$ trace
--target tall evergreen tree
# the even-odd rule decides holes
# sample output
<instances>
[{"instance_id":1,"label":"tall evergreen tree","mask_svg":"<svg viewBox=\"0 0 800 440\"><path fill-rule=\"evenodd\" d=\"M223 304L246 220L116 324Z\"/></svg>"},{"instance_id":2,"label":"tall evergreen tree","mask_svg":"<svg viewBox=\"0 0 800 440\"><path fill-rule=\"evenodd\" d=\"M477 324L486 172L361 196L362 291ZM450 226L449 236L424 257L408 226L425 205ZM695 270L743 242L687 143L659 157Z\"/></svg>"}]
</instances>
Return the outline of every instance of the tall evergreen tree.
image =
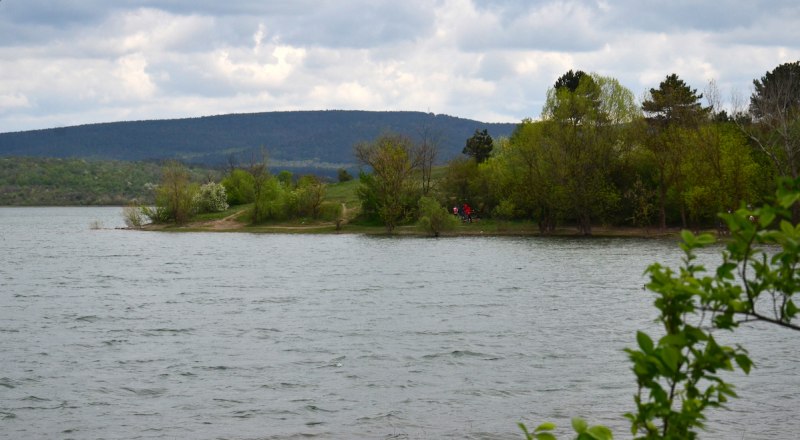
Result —
<instances>
[{"instance_id":1,"label":"tall evergreen tree","mask_svg":"<svg viewBox=\"0 0 800 440\"><path fill-rule=\"evenodd\" d=\"M473 157L477 163L481 163L490 157L493 147L493 139L488 133L487 129L480 131L476 129L474 135L467 140L462 153L463 154Z\"/></svg>"},{"instance_id":2,"label":"tall evergreen tree","mask_svg":"<svg viewBox=\"0 0 800 440\"><path fill-rule=\"evenodd\" d=\"M695 128L701 123L708 120L711 109L702 107L699 101L703 95L698 94L674 73L669 75L659 84L659 88L651 88L648 98L641 105L650 129L646 146L650 151L655 162L656 174L655 179L658 187L659 205L659 225L662 230L666 228L666 209L668 196L671 190L678 194L678 201L683 227L688 227L686 207L680 197L684 190L684 178L682 172L682 164L686 157L687 139L686 130Z\"/></svg>"}]
</instances>

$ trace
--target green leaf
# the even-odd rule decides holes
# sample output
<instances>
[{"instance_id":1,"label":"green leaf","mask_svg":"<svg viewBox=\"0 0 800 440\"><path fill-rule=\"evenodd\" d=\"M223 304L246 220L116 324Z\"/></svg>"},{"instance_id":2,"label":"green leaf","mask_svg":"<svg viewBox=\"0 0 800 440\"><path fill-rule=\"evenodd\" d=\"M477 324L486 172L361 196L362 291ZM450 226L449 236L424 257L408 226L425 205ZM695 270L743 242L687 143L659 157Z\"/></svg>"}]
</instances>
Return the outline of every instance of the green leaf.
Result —
<instances>
[{"instance_id":1,"label":"green leaf","mask_svg":"<svg viewBox=\"0 0 800 440\"><path fill-rule=\"evenodd\" d=\"M581 418L577 417L573 417L571 422L573 428L576 433L580 434L586 432L588 425L586 421Z\"/></svg>"},{"instance_id":2,"label":"green leaf","mask_svg":"<svg viewBox=\"0 0 800 440\"><path fill-rule=\"evenodd\" d=\"M641 331L637 331L637 341L639 345L643 352L648 353L652 353L654 345L652 339L648 335Z\"/></svg>"},{"instance_id":3,"label":"green leaf","mask_svg":"<svg viewBox=\"0 0 800 440\"><path fill-rule=\"evenodd\" d=\"M612 440L613 436L612 432L608 427L597 425L599 426L594 426L588 429L586 433L596 440Z\"/></svg>"},{"instance_id":4,"label":"green leaf","mask_svg":"<svg viewBox=\"0 0 800 440\"><path fill-rule=\"evenodd\" d=\"M775 210L764 207L761 211L758 219L760 227L764 228L768 227L774 220L776 216Z\"/></svg>"},{"instance_id":5,"label":"green leaf","mask_svg":"<svg viewBox=\"0 0 800 440\"><path fill-rule=\"evenodd\" d=\"M674 373L678 371L679 362L682 356L679 350L671 346L665 346L661 352L661 356L660 357L664 365L668 368L670 372Z\"/></svg>"},{"instance_id":6,"label":"green leaf","mask_svg":"<svg viewBox=\"0 0 800 440\"><path fill-rule=\"evenodd\" d=\"M681 238L683 242L690 246L694 246L695 241L695 237L693 233L691 231L687 230L682 230L680 234L681 234Z\"/></svg>"},{"instance_id":7,"label":"green leaf","mask_svg":"<svg viewBox=\"0 0 800 440\"><path fill-rule=\"evenodd\" d=\"M786 305L786 316L791 319L792 318L796 315L798 311L798 307L796 306L792 300L789 300Z\"/></svg>"},{"instance_id":8,"label":"green leaf","mask_svg":"<svg viewBox=\"0 0 800 440\"><path fill-rule=\"evenodd\" d=\"M544 433L539 433L535 434L535 439L540 440L557 440L555 436L547 432L542 432Z\"/></svg>"},{"instance_id":9,"label":"green leaf","mask_svg":"<svg viewBox=\"0 0 800 440\"><path fill-rule=\"evenodd\" d=\"M553 430L557 427L554 423L548 422L547 422L540 424L535 430L535 432L544 431L548 431Z\"/></svg>"},{"instance_id":10,"label":"green leaf","mask_svg":"<svg viewBox=\"0 0 800 440\"><path fill-rule=\"evenodd\" d=\"M525 424L521 422L518 422L518 427L522 430L525 435L526 440L533 440L533 436L528 430Z\"/></svg>"},{"instance_id":11,"label":"green leaf","mask_svg":"<svg viewBox=\"0 0 800 440\"><path fill-rule=\"evenodd\" d=\"M659 344L663 346L670 346L683 347L687 345L687 341L685 336L681 334L671 334L663 337L659 340Z\"/></svg>"},{"instance_id":12,"label":"green leaf","mask_svg":"<svg viewBox=\"0 0 800 440\"><path fill-rule=\"evenodd\" d=\"M738 366L748 375L752 366L752 362L748 356L743 354L738 354L735 356L735 360Z\"/></svg>"},{"instance_id":13,"label":"green leaf","mask_svg":"<svg viewBox=\"0 0 800 440\"><path fill-rule=\"evenodd\" d=\"M709 245L715 243L716 239L713 234L705 233L696 237L696 242L700 245Z\"/></svg>"},{"instance_id":14,"label":"green leaf","mask_svg":"<svg viewBox=\"0 0 800 440\"><path fill-rule=\"evenodd\" d=\"M779 202L783 208L788 208L792 206L796 202L800 199L800 192L796 191L791 191L786 194L779 197Z\"/></svg>"}]
</instances>

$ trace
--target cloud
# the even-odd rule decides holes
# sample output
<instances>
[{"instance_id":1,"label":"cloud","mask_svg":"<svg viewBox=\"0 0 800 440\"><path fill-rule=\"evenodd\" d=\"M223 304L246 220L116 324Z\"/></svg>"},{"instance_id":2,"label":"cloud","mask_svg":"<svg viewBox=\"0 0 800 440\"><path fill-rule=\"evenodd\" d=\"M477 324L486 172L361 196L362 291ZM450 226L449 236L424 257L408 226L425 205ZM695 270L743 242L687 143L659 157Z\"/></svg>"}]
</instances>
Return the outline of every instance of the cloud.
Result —
<instances>
[{"instance_id":1,"label":"cloud","mask_svg":"<svg viewBox=\"0 0 800 440\"><path fill-rule=\"evenodd\" d=\"M131 118L152 119L238 112L323 109L420 110L491 121L512 121L538 116L548 87L568 69L580 69L614 77L638 96L674 72L700 92L713 77L724 95L733 89L747 94L752 81L783 62L800 60L800 7L793 1L694 1L582 0L552 1L508 0L383 0L297 0L292 2L181 0L167 2L155 0L30 0L0 1L0 132Z\"/></svg>"}]
</instances>

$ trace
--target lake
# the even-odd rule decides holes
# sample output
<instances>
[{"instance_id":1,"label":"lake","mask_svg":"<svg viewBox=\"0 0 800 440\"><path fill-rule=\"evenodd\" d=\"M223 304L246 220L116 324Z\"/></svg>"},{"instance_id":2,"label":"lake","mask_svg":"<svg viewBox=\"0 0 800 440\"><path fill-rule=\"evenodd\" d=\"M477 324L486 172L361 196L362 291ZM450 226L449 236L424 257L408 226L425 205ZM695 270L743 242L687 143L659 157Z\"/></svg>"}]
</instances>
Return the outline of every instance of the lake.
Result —
<instances>
[{"instance_id":1,"label":"lake","mask_svg":"<svg viewBox=\"0 0 800 440\"><path fill-rule=\"evenodd\" d=\"M556 422L561 438L569 438L571 416L613 427L617 438L630 438L629 426L621 414L633 410L634 377L623 349L634 346L636 329L657 332L651 294L644 290L644 270L651 261L677 265L681 257L676 242L670 240L473 237L437 239L372 237L357 235L298 235L230 233L167 233L118 230L123 224L120 208L0 208L0 438L72 438L155 439L198 438L256 439L449 438L504 439L522 437L515 423ZM728 374L741 397L732 401L729 409L712 412L704 438L796 438L800 425L800 334L755 323L738 331L733 339L748 348L757 366L748 377L739 371ZM716 262L719 247L704 251L702 260Z\"/></svg>"}]
</instances>

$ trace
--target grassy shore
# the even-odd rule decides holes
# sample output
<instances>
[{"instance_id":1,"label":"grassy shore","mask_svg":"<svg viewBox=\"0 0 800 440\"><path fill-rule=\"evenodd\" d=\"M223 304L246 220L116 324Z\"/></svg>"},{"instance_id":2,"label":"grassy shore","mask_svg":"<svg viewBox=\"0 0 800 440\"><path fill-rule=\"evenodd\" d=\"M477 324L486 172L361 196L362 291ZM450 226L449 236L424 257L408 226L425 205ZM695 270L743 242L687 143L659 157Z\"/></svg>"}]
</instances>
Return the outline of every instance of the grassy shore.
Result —
<instances>
[{"instance_id":1,"label":"grassy shore","mask_svg":"<svg viewBox=\"0 0 800 440\"><path fill-rule=\"evenodd\" d=\"M271 222L255 225L249 223L247 213L248 206L238 206L221 213L209 214L198 216L186 225L179 226L168 224L148 224L142 229L156 231L183 232L228 232L301 234L358 234L382 236L391 235L398 236L425 236L425 233L412 224L398 226L389 234L384 226L356 222L353 217L347 218L337 227L335 223L308 219L278 222ZM479 220L471 223L461 223L455 229L441 233L441 237L466 236L541 236L537 223L528 221L513 221ZM670 229L663 231L653 228L648 229L631 227L597 226L593 228L593 237L628 237L651 238L670 238L679 236L679 229ZM577 228L572 227L560 227L549 236L580 237ZM352 208L348 208L349 212L357 212Z\"/></svg>"},{"instance_id":2,"label":"grassy shore","mask_svg":"<svg viewBox=\"0 0 800 440\"><path fill-rule=\"evenodd\" d=\"M302 234L358 234L382 236L389 235L383 225L363 223L357 220L360 204L356 192L359 183L356 179L349 181L328 185L325 201L343 205L343 217L338 229L335 222L306 219L268 222L256 225L251 225L247 212L251 205L235 206L223 212L198 215L187 224L181 226L162 224L149 224L142 229L177 232L229 232ZM456 236L541 236L538 225L530 221L503 221L490 219L477 221L470 223L460 223L454 230L442 232L441 237ZM593 237L633 237L670 238L679 236L679 229L670 229L662 232L656 228L619 227L598 225L593 228ZM413 223L396 227L391 235L400 236L426 236ZM577 228L567 226L556 229L550 236L579 237Z\"/></svg>"}]
</instances>

